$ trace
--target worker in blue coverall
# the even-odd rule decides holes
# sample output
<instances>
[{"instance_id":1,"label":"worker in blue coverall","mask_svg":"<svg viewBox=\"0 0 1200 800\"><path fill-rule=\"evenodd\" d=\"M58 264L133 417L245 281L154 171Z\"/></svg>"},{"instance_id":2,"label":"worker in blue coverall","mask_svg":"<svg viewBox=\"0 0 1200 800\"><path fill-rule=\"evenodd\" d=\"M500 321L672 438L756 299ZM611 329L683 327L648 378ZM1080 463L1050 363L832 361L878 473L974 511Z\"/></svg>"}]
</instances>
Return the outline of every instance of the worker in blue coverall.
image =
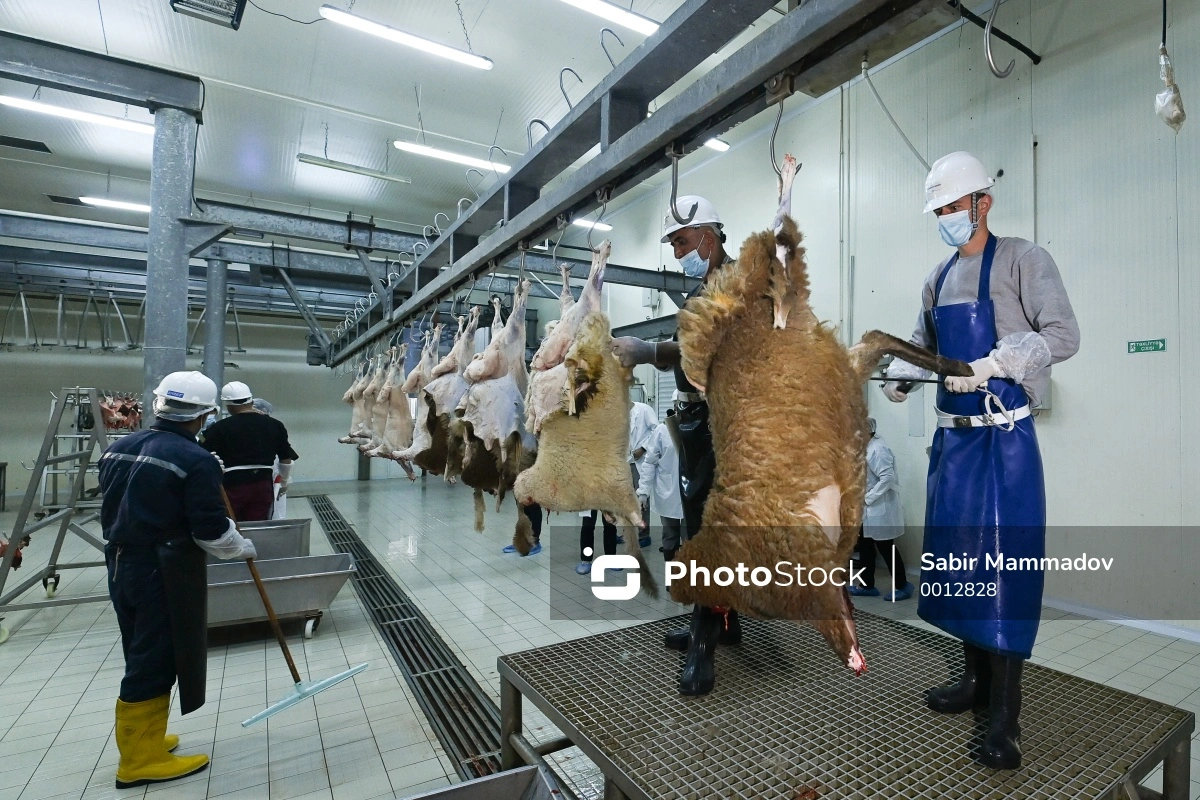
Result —
<instances>
[{"instance_id":1,"label":"worker in blue coverall","mask_svg":"<svg viewBox=\"0 0 1200 800\"><path fill-rule=\"evenodd\" d=\"M1048 396L1051 364L1070 358L1079 348L1079 328L1055 262L1043 248L1017 237L995 237L987 227L993 181L980 161L969 153L956 152L937 160L927 178L925 211L937 214L940 236L957 252L937 265L924 284L922 309L912 341L941 355L971 363L973 377L948 377L938 388L936 404L938 424L930 454L919 616L963 641L966 668L959 682L927 691L927 705L937 713L958 713L985 706L989 711L988 729L979 756L982 763L994 769L1016 769L1021 762L1019 718L1023 661L1030 657L1039 624L1044 576L1042 570L997 570L996 556L1040 559L1045 553L1046 503L1043 470L1031 409ZM883 392L894 402L904 401L913 379L925 379L929 373L901 360L889 366Z\"/></svg>"},{"instance_id":2,"label":"worker in blue coverall","mask_svg":"<svg viewBox=\"0 0 1200 800\"><path fill-rule=\"evenodd\" d=\"M172 688L178 678L181 710L185 715L204 704L206 660L206 552L225 559L255 557L254 544L241 536L227 515L221 494L222 470L219 461L195 441L205 418L217 409L217 386L200 372L178 372L167 375L155 390L153 426L115 441L99 458L99 480L103 495L101 515L110 596L118 619L126 667L116 706L116 736L120 757L115 783L118 789L177 779L207 768L207 755L173 756L179 737L166 734Z\"/></svg>"}]
</instances>

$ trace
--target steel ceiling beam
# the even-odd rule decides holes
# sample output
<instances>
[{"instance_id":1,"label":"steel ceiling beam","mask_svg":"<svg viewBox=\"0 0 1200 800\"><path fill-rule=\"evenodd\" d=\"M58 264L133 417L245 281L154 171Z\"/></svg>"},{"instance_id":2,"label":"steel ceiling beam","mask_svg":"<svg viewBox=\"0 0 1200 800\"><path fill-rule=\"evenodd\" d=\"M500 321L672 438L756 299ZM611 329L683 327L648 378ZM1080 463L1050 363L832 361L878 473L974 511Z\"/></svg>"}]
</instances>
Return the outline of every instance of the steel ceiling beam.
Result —
<instances>
[{"instance_id":1,"label":"steel ceiling beam","mask_svg":"<svg viewBox=\"0 0 1200 800\"><path fill-rule=\"evenodd\" d=\"M389 316L351 340L344 337L335 342L330 366L338 365L366 347L371 342L449 292L494 261L507 257L524 242L536 240L556 227L559 216L574 217L598 206L597 190L618 196L668 165L667 146L697 149L706 138L764 110L772 98L768 97L767 81L778 85L814 69L828 59L911 25L945 0L807 0L688 87L550 191L518 213L430 283L425 284Z\"/></svg>"},{"instance_id":2,"label":"steel ceiling beam","mask_svg":"<svg viewBox=\"0 0 1200 800\"><path fill-rule=\"evenodd\" d=\"M42 86L46 86L150 109L171 108L183 111L200 120L204 100L202 83L197 77L18 35L7 31L0 31L0 77Z\"/></svg>"}]
</instances>

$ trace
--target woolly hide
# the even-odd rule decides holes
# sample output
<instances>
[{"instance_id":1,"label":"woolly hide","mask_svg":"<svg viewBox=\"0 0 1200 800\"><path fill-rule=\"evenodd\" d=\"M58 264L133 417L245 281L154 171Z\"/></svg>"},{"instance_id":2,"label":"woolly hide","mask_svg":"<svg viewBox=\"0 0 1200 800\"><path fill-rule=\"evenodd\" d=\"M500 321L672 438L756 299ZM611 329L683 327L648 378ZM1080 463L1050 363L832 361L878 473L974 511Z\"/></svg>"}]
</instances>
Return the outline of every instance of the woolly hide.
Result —
<instances>
[{"instance_id":1,"label":"woolly hide","mask_svg":"<svg viewBox=\"0 0 1200 800\"><path fill-rule=\"evenodd\" d=\"M537 502L546 510L565 512L598 509L634 527L641 527L640 509L627 460L630 402L628 390L632 375L611 353L610 321L604 314L596 311L584 318L564 361L568 383L563 386L555 409L545 417L538 439L538 452L533 466L518 475L513 489L521 505ZM640 560L643 584L649 594L657 595L656 585L637 546L637 531L626 531L626 550ZM570 413L571 399L575 400L575 414Z\"/></svg>"}]
</instances>

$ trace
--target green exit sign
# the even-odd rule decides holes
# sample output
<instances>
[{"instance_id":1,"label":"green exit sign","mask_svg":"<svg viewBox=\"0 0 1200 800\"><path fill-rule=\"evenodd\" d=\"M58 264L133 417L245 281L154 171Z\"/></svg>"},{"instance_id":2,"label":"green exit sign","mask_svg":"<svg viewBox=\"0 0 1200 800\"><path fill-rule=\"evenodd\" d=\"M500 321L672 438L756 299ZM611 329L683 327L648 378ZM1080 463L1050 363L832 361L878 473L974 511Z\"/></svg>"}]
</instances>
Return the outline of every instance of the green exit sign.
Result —
<instances>
[{"instance_id":1,"label":"green exit sign","mask_svg":"<svg viewBox=\"0 0 1200 800\"><path fill-rule=\"evenodd\" d=\"M1128 342L1128 354L1151 352L1160 352L1166 350L1166 339L1151 339L1153 340L1132 341Z\"/></svg>"}]
</instances>

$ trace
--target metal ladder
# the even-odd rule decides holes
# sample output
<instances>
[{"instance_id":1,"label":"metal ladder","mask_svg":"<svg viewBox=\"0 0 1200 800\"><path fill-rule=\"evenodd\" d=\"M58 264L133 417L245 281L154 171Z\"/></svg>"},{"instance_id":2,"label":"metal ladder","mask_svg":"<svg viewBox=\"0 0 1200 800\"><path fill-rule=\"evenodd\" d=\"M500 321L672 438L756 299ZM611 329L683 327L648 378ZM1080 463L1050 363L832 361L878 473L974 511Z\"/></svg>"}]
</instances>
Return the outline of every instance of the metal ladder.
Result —
<instances>
[{"instance_id":1,"label":"metal ladder","mask_svg":"<svg viewBox=\"0 0 1200 800\"><path fill-rule=\"evenodd\" d=\"M68 534L74 534L103 553L104 542L81 527L98 519L100 515L94 510L77 516L77 506L82 496L89 465L109 444L102 417L98 391L94 388L68 387L56 398L44 439L16 520L8 539L9 546L0 562L0 623L5 613L56 606L108 601L107 593L80 597L56 598L61 570L105 566L105 561L58 563L62 547ZM25 537L57 524L58 532L47 564L6 593L5 588L13 560ZM56 464L73 464L73 476L65 504L56 511L30 523L30 519L46 469ZM93 418L90 434L75 440L80 442L78 449L52 456L61 425L69 409L76 412L76 420L81 419L84 405ZM13 602L40 581L45 590L47 599L20 603ZM0 644L7 640L10 632L0 624Z\"/></svg>"}]
</instances>

